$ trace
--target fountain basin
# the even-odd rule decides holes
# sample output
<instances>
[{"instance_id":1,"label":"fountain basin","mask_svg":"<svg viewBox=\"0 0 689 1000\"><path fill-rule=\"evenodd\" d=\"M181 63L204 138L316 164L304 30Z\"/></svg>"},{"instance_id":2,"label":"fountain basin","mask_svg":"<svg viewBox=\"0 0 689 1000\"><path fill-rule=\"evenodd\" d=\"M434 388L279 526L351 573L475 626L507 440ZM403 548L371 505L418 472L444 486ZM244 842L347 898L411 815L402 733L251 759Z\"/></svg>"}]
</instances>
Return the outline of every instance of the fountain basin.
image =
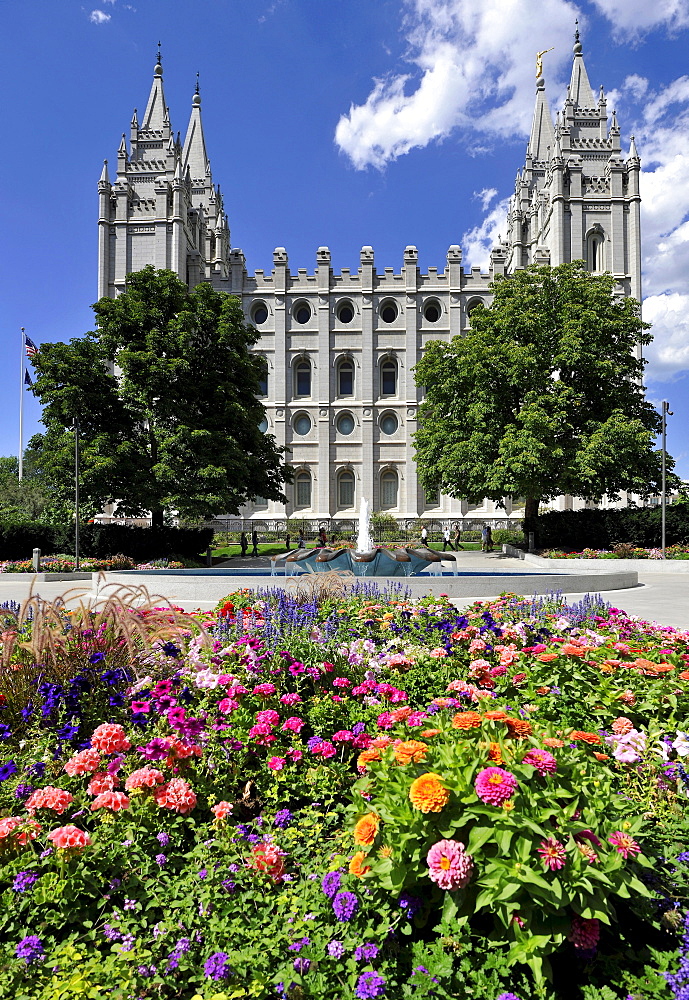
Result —
<instances>
[{"instance_id":1,"label":"fountain basin","mask_svg":"<svg viewBox=\"0 0 689 1000\"><path fill-rule=\"evenodd\" d=\"M407 547L392 550L377 548L361 552L349 549L300 549L285 555L273 557L275 567L283 563L286 573L302 570L311 573L321 573L341 570L359 577L368 577L415 576L425 570L430 564L441 564L441 556L430 549ZM454 558L444 553L442 559Z\"/></svg>"}]
</instances>

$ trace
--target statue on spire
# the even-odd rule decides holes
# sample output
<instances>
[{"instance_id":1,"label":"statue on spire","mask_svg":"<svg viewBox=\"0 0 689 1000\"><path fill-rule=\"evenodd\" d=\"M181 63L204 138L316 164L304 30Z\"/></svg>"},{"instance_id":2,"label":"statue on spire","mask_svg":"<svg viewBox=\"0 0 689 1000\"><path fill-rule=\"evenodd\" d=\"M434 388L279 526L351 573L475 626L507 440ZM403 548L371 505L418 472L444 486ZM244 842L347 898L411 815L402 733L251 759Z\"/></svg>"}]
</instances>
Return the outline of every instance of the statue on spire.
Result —
<instances>
[{"instance_id":1,"label":"statue on spire","mask_svg":"<svg viewBox=\"0 0 689 1000\"><path fill-rule=\"evenodd\" d=\"M542 57L549 52L554 50L554 47L549 48L549 49L538 52L536 56L536 79L542 78L543 73L543 66Z\"/></svg>"}]
</instances>

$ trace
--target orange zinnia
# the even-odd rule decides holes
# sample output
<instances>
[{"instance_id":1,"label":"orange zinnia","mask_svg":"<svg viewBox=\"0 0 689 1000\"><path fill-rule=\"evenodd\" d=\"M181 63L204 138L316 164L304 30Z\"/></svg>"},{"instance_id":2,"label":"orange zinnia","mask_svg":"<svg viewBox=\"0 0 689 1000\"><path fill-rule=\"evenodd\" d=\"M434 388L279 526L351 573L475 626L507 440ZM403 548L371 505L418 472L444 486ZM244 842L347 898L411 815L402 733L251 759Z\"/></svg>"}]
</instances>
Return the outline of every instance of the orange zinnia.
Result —
<instances>
[{"instance_id":1,"label":"orange zinnia","mask_svg":"<svg viewBox=\"0 0 689 1000\"><path fill-rule=\"evenodd\" d=\"M689 680L689 670L684 670L686 671L682 671L678 676L682 679L685 680Z\"/></svg>"},{"instance_id":2,"label":"orange zinnia","mask_svg":"<svg viewBox=\"0 0 689 1000\"><path fill-rule=\"evenodd\" d=\"M357 844L369 846L373 843L377 834L380 820L377 814L370 812L359 819L354 828L353 833L354 839Z\"/></svg>"},{"instance_id":3,"label":"orange zinnia","mask_svg":"<svg viewBox=\"0 0 689 1000\"><path fill-rule=\"evenodd\" d=\"M542 739L543 745L548 747L555 748L563 747L565 745L564 741L558 738L554 737L546 737Z\"/></svg>"},{"instance_id":4,"label":"orange zinnia","mask_svg":"<svg viewBox=\"0 0 689 1000\"><path fill-rule=\"evenodd\" d=\"M459 712L453 717L452 722L453 728L464 730L468 730L472 728L480 727L482 723L482 719L480 714L474 711Z\"/></svg>"},{"instance_id":5,"label":"orange zinnia","mask_svg":"<svg viewBox=\"0 0 689 1000\"><path fill-rule=\"evenodd\" d=\"M432 772L419 776L411 785L409 792L409 798L415 808L424 813L433 812L440 812L447 805L450 795L449 791L443 786L441 776Z\"/></svg>"},{"instance_id":6,"label":"orange zinnia","mask_svg":"<svg viewBox=\"0 0 689 1000\"><path fill-rule=\"evenodd\" d=\"M601 761L609 759L609 755L599 752L594 751L593 754L597 760Z\"/></svg>"},{"instance_id":7,"label":"orange zinnia","mask_svg":"<svg viewBox=\"0 0 689 1000\"><path fill-rule=\"evenodd\" d=\"M571 643L566 643L560 647L562 655L583 656L587 650L587 647L578 646Z\"/></svg>"},{"instance_id":8,"label":"orange zinnia","mask_svg":"<svg viewBox=\"0 0 689 1000\"><path fill-rule=\"evenodd\" d=\"M662 663L656 666L655 671L660 674L669 672L675 669L674 665L670 664Z\"/></svg>"},{"instance_id":9,"label":"orange zinnia","mask_svg":"<svg viewBox=\"0 0 689 1000\"><path fill-rule=\"evenodd\" d=\"M549 662L557 658L559 654L555 653L540 653L542 654L537 654L536 659L543 662Z\"/></svg>"},{"instance_id":10,"label":"orange zinnia","mask_svg":"<svg viewBox=\"0 0 689 1000\"><path fill-rule=\"evenodd\" d=\"M359 878L360 878L371 870L369 865L364 865L364 862L367 856L362 850L354 854L349 864L349 873Z\"/></svg>"},{"instance_id":11,"label":"orange zinnia","mask_svg":"<svg viewBox=\"0 0 689 1000\"><path fill-rule=\"evenodd\" d=\"M495 710L493 711L489 711L484 713L484 717L489 720L494 721L498 721L506 719L508 716L504 711L500 710Z\"/></svg>"},{"instance_id":12,"label":"orange zinnia","mask_svg":"<svg viewBox=\"0 0 689 1000\"><path fill-rule=\"evenodd\" d=\"M357 767L366 770L366 765L371 762L381 760L381 755L379 751L375 749L368 749L361 752L357 759Z\"/></svg>"},{"instance_id":13,"label":"orange zinnia","mask_svg":"<svg viewBox=\"0 0 689 1000\"><path fill-rule=\"evenodd\" d=\"M420 735L424 738L431 738L439 734L443 731L439 729L428 729L422 731Z\"/></svg>"},{"instance_id":14,"label":"orange zinnia","mask_svg":"<svg viewBox=\"0 0 689 1000\"><path fill-rule=\"evenodd\" d=\"M584 731L575 731L570 734L570 739L572 740L585 742L589 744L601 744L603 739L597 734Z\"/></svg>"},{"instance_id":15,"label":"orange zinnia","mask_svg":"<svg viewBox=\"0 0 689 1000\"><path fill-rule=\"evenodd\" d=\"M412 740L399 743L394 749L395 760L400 764L405 765L414 762L418 763L423 761L428 751L427 745L417 740Z\"/></svg>"},{"instance_id":16,"label":"orange zinnia","mask_svg":"<svg viewBox=\"0 0 689 1000\"><path fill-rule=\"evenodd\" d=\"M532 733L532 727L530 723L524 720L508 717L504 720L507 727L509 734L518 738L524 738Z\"/></svg>"},{"instance_id":17,"label":"orange zinnia","mask_svg":"<svg viewBox=\"0 0 689 1000\"><path fill-rule=\"evenodd\" d=\"M539 695L544 695L548 694L550 689L547 687L540 687L536 689L536 693L541 694Z\"/></svg>"},{"instance_id":18,"label":"orange zinnia","mask_svg":"<svg viewBox=\"0 0 689 1000\"><path fill-rule=\"evenodd\" d=\"M489 760L499 765L503 764L504 762L501 751L500 745L492 741L489 745Z\"/></svg>"}]
</instances>

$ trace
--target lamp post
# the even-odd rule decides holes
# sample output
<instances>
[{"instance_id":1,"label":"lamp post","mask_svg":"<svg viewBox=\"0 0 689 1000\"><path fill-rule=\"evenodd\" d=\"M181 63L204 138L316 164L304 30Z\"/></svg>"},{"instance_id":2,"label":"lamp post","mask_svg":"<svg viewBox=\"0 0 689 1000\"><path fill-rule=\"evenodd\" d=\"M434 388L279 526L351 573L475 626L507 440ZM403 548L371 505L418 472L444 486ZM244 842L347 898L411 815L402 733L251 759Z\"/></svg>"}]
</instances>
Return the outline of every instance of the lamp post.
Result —
<instances>
[{"instance_id":1,"label":"lamp post","mask_svg":"<svg viewBox=\"0 0 689 1000\"><path fill-rule=\"evenodd\" d=\"M665 559L666 555L666 430L667 416L673 414L669 407L669 403L666 399L661 402L662 424L662 482L661 505L661 542L662 558Z\"/></svg>"},{"instance_id":2,"label":"lamp post","mask_svg":"<svg viewBox=\"0 0 689 1000\"><path fill-rule=\"evenodd\" d=\"M80 549L79 526L79 489L80 467L80 446L79 436L80 430L79 419L75 418L74 426L75 436L75 452L74 456L75 470L75 568L75 572L79 572L80 566Z\"/></svg>"}]
</instances>

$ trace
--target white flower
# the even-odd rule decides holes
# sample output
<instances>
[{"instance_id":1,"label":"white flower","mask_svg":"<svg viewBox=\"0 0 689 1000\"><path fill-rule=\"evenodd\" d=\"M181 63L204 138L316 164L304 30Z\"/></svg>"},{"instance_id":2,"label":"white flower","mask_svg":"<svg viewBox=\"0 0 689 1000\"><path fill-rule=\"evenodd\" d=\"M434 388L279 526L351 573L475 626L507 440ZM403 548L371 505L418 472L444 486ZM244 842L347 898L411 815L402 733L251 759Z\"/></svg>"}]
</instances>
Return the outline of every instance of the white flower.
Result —
<instances>
[{"instance_id":1,"label":"white flower","mask_svg":"<svg viewBox=\"0 0 689 1000\"><path fill-rule=\"evenodd\" d=\"M678 730L677 733L677 737L672 744L672 748L676 750L677 754L682 757L686 757L689 756L689 734Z\"/></svg>"}]
</instances>

